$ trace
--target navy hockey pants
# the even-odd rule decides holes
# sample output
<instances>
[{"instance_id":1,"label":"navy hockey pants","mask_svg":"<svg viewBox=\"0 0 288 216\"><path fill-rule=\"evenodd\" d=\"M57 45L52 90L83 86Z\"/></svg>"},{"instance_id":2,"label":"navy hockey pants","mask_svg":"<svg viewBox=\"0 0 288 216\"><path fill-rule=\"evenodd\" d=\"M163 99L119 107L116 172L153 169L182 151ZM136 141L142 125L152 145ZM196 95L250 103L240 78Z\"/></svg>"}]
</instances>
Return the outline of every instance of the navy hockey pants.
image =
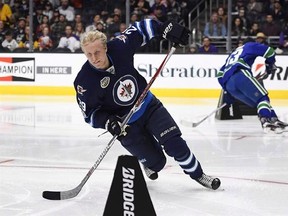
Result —
<instances>
[{"instance_id":1,"label":"navy hockey pants","mask_svg":"<svg viewBox=\"0 0 288 216\"><path fill-rule=\"evenodd\" d=\"M151 169L158 172L166 165L166 158L163 151L163 147L167 155L175 159L186 172L185 166L187 166L188 174L193 178L201 176L203 172L200 164L191 152L186 143L181 137L181 131L174 120L166 109L158 99L154 98L143 115L135 122L130 125L130 129L127 135L121 140L121 144L133 155L137 157L140 162ZM181 160L185 161L189 156L189 164L181 163ZM191 168L192 164L196 164L192 170Z\"/></svg>"}]
</instances>

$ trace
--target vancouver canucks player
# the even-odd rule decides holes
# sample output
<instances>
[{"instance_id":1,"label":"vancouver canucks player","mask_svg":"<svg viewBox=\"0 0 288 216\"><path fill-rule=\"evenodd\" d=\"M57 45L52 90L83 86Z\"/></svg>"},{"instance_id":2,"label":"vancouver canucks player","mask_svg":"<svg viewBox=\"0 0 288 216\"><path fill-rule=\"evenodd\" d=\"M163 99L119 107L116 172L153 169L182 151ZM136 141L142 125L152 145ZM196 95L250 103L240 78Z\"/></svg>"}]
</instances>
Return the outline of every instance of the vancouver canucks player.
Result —
<instances>
[{"instance_id":1,"label":"vancouver canucks player","mask_svg":"<svg viewBox=\"0 0 288 216\"><path fill-rule=\"evenodd\" d=\"M263 85L261 85L257 79L253 75L251 71L251 67L255 60L259 56L265 58L266 70L266 77L270 74L275 72L277 68L275 64L275 54L274 49L266 45L255 42L249 41L235 50L228 56L224 65L223 65L218 73L218 80L223 89L226 94L224 94L224 101L228 104L233 103L233 98L236 98L249 106L257 108L257 112L263 129L265 133L281 133L284 131L288 131L288 124L279 120L273 108L270 103L270 99L268 96L268 92Z\"/></svg>"},{"instance_id":2,"label":"vancouver canucks player","mask_svg":"<svg viewBox=\"0 0 288 216\"><path fill-rule=\"evenodd\" d=\"M190 31L184 27L174 22L160 23L151 19L145 19L134 24L124 31L123 34L108 42L105 34L98 31L92 31L85 33L81 41L81 47L88 60L83 65L74 82L75 91L77 92L77 101L84 116L85 121L95 128L101 128L106 129L113 135L118 135L118 139L124 147L144 165L144 169L148 177L152 179L157 179L159 170L162 170L166 162L166 157L163 151L169 156L173 157L187 175L205 187L216 190L220 185L219 179L204 174L200 163L182 138L180 129L171 116L159 100L149 91L140 108L133 115L125 128L121 128L120 124L123 118L130 110L147 85L145 78L141 76L134 67L133 57L137 49L147 43L154 37L163 37L174 43L184 45L188 44L188 40Z\"/></svg>"}]
</instances>

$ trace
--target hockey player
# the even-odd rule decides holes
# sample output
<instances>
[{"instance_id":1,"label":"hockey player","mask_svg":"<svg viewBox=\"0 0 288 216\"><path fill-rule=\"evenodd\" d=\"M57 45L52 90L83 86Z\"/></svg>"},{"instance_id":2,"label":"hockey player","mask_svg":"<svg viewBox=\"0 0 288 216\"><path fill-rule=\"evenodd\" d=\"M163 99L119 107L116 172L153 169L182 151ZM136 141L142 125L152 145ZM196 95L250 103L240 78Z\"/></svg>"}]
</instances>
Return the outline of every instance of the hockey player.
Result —
<instances>
[{"instance_id":1,"label":"hockey player","mask_svg":"<svg viewBox=\"0 0 288 216\"><path fill-rule=\"evenodd\" d=\"M270 103L270 100L268 96L268 92L262 84L258 81L265 78L266 78L271 74L275 72L277 68L275 64L275 54L274 49L266 45L249 40L243 45L237 48L228 56L224 65L223 65L218 73L218 80L224 91L224 101L228 104L232 104L235 98L249 106L257 109L258 116L265 133L281 133L284 131L288 131L288 124L279 120L273 108ZM252 74L251 67L255 60L259 56L265 58L266 72L256 79Z\"/></svg>"},{"instance_id":2,"label":"hockey player","mask_svg":"<svg viewBox=\"0 0 288 216\"><path fill-rule=\"evenodd\" d=\"M118 135L117 139L121 142L122 146L126 149L141 162L148 177L153 180L158 178L158 172L162 170L166 162L165 150L167 155L173 157L178 163L185 173L205 187L215 190L220 186L220 180L204 174L200 163L184 141L181 136L181 131L171 116L159 100L149 91L141 106L133 115L125 128L121 128L121 121L130 110L147 85L145 78L134 68L133 57L137 49L149 42L154 37L163 37L177 44L187 45L190 31L184 27L174 22L160 23L151 19L146 19L135 23L114 39L108 42L105 34L98 31L92 31L85 33L81 41L81 47L88 60L83 65L74 82L74 87L77 94L77 101L82 111L85 121L93 127L98 128L106 129L113 135Z\"/></svg>"}]
</instances>

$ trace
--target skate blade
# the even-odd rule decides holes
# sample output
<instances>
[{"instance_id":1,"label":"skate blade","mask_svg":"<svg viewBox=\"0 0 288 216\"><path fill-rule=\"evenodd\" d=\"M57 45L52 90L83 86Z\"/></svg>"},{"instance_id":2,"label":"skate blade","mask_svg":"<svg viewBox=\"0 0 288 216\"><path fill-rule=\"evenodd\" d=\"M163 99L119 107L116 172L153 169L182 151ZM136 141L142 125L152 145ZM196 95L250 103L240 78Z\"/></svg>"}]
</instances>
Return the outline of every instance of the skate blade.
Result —
<instances>
[{"instance_id":1,"label":"skate blade","mask_svg":"<svg viewBox=\"0 0 288 216\"><path fill-rule=\"evenodd\" d=\"M269 134L280 134L284 132L283 129L279 128L277 128L273 130L269 128L265 128L264 130L263 128L264 133Z\"/></svg>"}]
</instances>

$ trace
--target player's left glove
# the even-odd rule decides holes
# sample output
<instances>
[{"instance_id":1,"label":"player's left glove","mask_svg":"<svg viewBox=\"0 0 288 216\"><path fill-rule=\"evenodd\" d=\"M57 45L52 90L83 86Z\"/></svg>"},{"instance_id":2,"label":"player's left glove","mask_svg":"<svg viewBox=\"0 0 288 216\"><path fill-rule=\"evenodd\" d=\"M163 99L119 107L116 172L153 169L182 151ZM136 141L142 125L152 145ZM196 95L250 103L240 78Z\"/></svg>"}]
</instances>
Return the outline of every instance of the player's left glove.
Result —
<instances>
[{"instance_id":1,"label":"player's left glove","mask_svg":"<svg viewBox=\"0 0 288 216\"><path fill-rule=\"evenodd\" d=\"M163 33L162 32L162 37L176 44L185 45L187 45L189 41L189 36L191 33L191 31L187 28L173 21L167 21L163 23L161 30Z\"/></svg>"},{"instance_id":2,"label":"player's left glove","mask_svg":"<svg viewBox=\"0 0 288 216\"><path fill-rule=\"evenodd\" d=\"M116 135L118 136L117 139L120 140L127 135L128 129L128 125L127 125L123 128L121 128L121 118L117 116L112 115L110 116L109 116L107 121L105 125L105 127L113 136Z\"/></svg>"}]
</instances>

